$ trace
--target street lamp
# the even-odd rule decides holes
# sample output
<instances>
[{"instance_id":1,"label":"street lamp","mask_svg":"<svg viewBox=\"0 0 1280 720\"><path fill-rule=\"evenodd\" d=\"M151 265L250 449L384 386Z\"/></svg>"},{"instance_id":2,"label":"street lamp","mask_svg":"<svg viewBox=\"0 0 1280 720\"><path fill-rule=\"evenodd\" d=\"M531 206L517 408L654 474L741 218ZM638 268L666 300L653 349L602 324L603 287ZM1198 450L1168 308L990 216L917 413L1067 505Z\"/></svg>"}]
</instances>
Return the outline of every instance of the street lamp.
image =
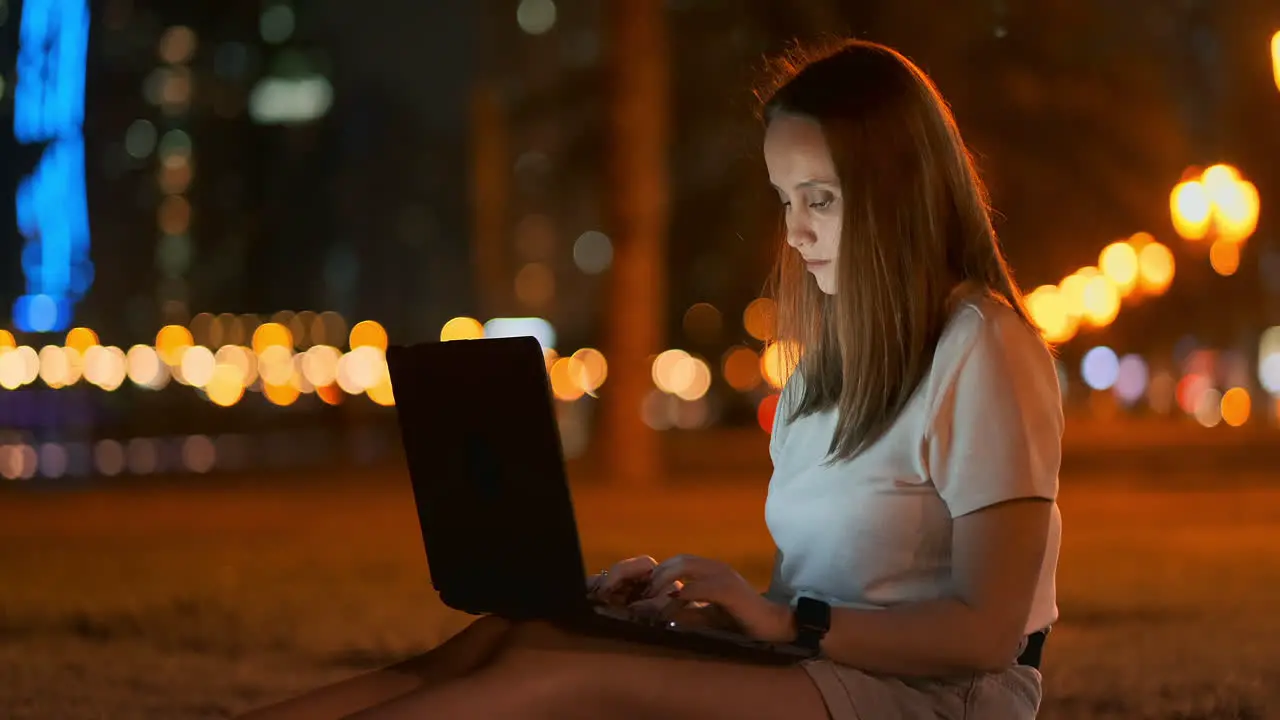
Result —
<instances>
[{"instance_id":1,"label":"street lamp","mask_svg":"<svg viewBox=\"0 0 1280 720\"><path fill-rule=\"evenodd\" d=\"M1199 176L1191 175L1175 186L1170 196L1171 219L1178 235L1187 240L1196 241L1208 239L1211 243L1209 257L1214 270L1222 275L1232 275L1239 265L1239 248L1256 230L1260 206L1259 192L1252 183L1242 178L1238 170L1227 164L1216 164L1204 170Z\"/></svg>"}]
</instances>

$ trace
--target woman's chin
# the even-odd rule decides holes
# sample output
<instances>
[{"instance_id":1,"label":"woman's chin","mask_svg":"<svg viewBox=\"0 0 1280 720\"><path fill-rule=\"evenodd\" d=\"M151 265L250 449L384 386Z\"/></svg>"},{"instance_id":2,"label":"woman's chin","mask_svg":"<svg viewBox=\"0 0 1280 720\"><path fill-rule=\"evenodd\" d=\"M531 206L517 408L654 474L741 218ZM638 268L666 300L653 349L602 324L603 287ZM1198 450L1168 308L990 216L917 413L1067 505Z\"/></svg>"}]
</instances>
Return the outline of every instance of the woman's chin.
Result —
<instances>
[{"instance_id":1,"label":"woman's chin","mask_svg":"<svg viewBox=\"0 0 1280 720\"><path fill-rule=\"evenodd\" d=\"M815 280L818 287L821 292L827 295L836 295L836 290L835 283L833 278L829 279L815 275Z\"/></svg>"}]
</instances>

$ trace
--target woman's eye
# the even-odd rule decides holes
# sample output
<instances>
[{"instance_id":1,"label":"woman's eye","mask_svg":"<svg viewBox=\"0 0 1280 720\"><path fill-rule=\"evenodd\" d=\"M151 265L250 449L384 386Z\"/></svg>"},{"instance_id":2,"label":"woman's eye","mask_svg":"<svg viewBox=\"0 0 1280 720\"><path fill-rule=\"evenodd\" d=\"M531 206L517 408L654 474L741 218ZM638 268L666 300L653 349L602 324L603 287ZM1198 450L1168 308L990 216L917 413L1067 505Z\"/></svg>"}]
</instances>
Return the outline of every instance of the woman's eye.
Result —
<instances>
[{"instance_id":1,"label":"woman's eye","mask_svg":"<svg viewBox=\"0 0 1280 720\"><path fill-rule=\"evenodd\" d=\"M809 207L816 209L824 209L830 206L833 201L829 198L817 202L811 203Z\"/></svg>"}]
</instances>

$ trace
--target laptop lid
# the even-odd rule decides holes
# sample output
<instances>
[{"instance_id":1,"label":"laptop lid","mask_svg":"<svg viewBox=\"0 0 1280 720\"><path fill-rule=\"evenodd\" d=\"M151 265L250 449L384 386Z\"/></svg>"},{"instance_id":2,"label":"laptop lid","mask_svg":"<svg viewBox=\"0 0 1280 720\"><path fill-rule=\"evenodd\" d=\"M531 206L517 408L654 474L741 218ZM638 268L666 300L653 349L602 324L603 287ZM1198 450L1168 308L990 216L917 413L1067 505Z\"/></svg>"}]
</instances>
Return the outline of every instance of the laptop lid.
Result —
<instances>
[{"instance_id":1,"label":"laptop lid","mask_svg":"<svg viewBox=\"0 0 1280 720\"><path fill-rule=\"evenodd\" d=\"M532 336L432 343L388 348L386 355L402 437L432 583L446 606L473 614L490 613L519 618L545 618L569 615L586 608L584 567L542 348Z\"/></svg>"}]
</instances>

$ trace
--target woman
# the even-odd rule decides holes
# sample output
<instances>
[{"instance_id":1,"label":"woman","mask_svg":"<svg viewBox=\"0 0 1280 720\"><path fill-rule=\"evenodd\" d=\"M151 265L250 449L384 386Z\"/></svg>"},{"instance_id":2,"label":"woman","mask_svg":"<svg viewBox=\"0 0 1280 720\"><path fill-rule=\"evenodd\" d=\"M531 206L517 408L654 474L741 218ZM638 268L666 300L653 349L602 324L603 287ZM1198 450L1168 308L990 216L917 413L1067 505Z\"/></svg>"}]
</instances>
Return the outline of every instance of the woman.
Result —
<instances>
[{"instance_id":1,"label":"woman","mask_svg":"<svg viewBox=\"0 0 1280 720\"><path fill-rule=\"evenodd\" d=\"M542 624L483 619L434 652L392 671L365 676L280 709L324 708L330 715L375 704L358 718L466 717L917 718L1033 718L1041 697L1040 673L1018 659L1026 644L1057 619L1054 579L1061 532L1056 500L1062 422L1059 392L1051 355L1028 319L991 227L986 196L946 105L924 73L892 49L853 40L811 60L787 60L781 83L764 97L764 156L785 217L785 240L778 268L779 338L794 351L795 369L782 394L770 448L775 467L764 512L778 550L771 586L763 597L728 565L685 555L657 563L645 557L624 561L597 579L599 597L617 598L640 586L651 610L669 603L710 603L698 616L728 615L742 631L761 639L812 642L822 654L798 667L764 667L675 654L574 636Z\"/></svg>"}]
</instances>

